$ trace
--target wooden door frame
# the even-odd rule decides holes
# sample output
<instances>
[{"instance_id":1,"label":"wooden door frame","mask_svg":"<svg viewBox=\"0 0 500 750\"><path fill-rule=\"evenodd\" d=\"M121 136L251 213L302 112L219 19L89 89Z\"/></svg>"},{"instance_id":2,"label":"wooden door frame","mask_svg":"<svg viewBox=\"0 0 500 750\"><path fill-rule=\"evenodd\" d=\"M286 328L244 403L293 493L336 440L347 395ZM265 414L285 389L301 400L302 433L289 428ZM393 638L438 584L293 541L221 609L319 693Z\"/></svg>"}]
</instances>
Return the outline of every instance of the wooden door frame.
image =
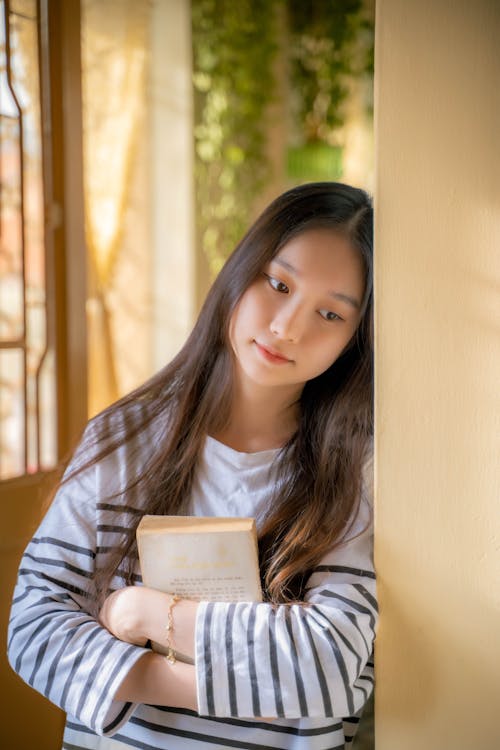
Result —
<instances>
[{"instance_id":1,"label":"wooden door frame","mask_svg":"<svg viewBox=\"0 0 500 750\"><path fill-rule=\"evenodd\" d=\"M82 100L80 36L80 0L39 0L41 25L41 49L46 48L49 54L41 60L42 86L42 114L44 145L45 216L48 263L52 265L54 283L51 312L54 317L55 343L57 368L58 432L58 458L63 458L74 445L87 419L87 338L85 317L87 264L84 228Z\"/></svg>"}]
</instances>

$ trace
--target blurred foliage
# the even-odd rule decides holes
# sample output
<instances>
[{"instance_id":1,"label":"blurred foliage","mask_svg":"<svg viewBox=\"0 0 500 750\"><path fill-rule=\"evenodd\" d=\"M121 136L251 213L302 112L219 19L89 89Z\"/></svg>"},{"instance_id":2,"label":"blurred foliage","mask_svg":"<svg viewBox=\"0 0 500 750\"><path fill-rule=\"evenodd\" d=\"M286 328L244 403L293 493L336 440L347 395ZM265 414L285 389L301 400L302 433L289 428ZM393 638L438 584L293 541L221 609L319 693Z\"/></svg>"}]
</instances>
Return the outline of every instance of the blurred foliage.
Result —
<instances>
[{"instance_id":1,"label":"blurred foliage","mask_svg":"<svg viewBox=\"0 0 500 750\"><path fill-rule=\"evenodd\" d=\"M336 146L336 133L344 122L342 106L349 93L347 82L349 77L362 75L373 70L373 22L365 14L363 0L289 0L287 5L289 22L292 93L292 120L298 133L298 140L307 143L320 141ZM359 45L360 36L363 32L372 33L367 43Z\"/></svg>"},{"instance_id":2,"label":"blurred foliage","mask_svg":"<svg viewBox=\"0 0 500 750\"><path fill-rule=\"evenodd\" d=\"M288 164L291 179L296 182L302 179L337 179L341 174L341 149L335 137L343 122L342 106L348 94L348 77L370 74L373 70L373 21L363 0L209 0L192 0L193 68L195 103L196 192L199 241L207 257L211 274L215 276L225 260L247 229L254 201L269 177L266 148L269 125L268 116L269 105L277 93L272 69L281 33L287 37L291 122L290 145ZM286 19L288 28L279 28L277 11L284 8L279 17Z\"/></svg>"},{"instance_id":3,"label":"blurred foliage","mask_svg":"<svg viewBox=\"0 0 500 750\"><path fill-rule=\"evenodd\" d=\"M212 275L216 274L247 228L249 211L253 201L268 177L265 153L267 126L267 109L274 91L272 64L276 48L275 7L277 0L192 0L192 15L195 104L196 190L199 235Z\"/></svg>"}]
</instances>

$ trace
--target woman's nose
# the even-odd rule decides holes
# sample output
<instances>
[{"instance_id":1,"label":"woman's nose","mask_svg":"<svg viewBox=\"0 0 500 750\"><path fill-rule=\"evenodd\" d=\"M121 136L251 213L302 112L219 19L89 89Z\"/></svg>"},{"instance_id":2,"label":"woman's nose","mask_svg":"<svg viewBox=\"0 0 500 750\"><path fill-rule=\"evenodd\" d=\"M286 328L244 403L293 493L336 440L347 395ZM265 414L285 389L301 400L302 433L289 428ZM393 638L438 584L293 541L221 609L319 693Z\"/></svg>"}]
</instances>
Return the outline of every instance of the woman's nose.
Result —
<instances>
[{"instance_id":1,"label":"woman's nose","mask_svg":"<svg viewBox=\"0 0 500 750\"><path fill-rule=\"evenodd\" d=\"M301 313L297 306L290 304L280 307L271 320L270 327L272 334L284 341L292 342L296 342L301 338L303 327L303 322Z\"/></svg>"}]
</instances>

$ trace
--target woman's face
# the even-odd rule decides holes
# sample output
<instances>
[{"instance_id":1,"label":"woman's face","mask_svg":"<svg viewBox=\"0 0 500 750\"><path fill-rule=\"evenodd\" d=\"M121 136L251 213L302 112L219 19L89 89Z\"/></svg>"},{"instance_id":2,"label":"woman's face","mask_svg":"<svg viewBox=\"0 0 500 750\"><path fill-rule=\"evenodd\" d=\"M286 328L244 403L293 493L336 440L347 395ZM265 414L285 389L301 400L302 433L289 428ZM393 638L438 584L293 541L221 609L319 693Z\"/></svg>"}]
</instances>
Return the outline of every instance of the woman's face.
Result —
<instances>
[{"instance_id":1,"label":"woman's face","mask_svg":"<svg viewBox=\"0 0 500 750\"><path fill-rule=\"evenodd\" d=\"M242 296L232 315L230 323L230 342L235 358L237 375L248 385L289 390L291 396L299 395L306 382L322 373L337 359L353 336L360 321L360 312L364 289L364 268L359 252L353 248L346 237L330 229L310 229L288 241Z\"/></svg>"}]
</instances>

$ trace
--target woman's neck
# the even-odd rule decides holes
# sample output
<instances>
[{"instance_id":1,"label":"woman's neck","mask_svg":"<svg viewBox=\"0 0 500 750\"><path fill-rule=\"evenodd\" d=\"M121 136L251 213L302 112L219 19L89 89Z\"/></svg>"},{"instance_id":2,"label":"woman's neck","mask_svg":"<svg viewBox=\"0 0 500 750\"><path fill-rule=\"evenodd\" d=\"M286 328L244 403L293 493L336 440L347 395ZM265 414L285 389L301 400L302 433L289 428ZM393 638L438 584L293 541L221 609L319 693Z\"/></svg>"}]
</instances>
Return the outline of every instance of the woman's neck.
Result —
<instances>
[{"instance_id":1,"label":"woman's neck","mask_svg":"<svg viewBox=\"0 0 500 750\"><path fill-rule=\"evenodd\" d=\"M241 452L255 452L282 447L297 429L299 410L298 400L300 393L296 390L285 393L267 388L246 388L240 383L235 383L229 422L224 428L213 435L216 439Z\"/></svg>"}]
</instances>

